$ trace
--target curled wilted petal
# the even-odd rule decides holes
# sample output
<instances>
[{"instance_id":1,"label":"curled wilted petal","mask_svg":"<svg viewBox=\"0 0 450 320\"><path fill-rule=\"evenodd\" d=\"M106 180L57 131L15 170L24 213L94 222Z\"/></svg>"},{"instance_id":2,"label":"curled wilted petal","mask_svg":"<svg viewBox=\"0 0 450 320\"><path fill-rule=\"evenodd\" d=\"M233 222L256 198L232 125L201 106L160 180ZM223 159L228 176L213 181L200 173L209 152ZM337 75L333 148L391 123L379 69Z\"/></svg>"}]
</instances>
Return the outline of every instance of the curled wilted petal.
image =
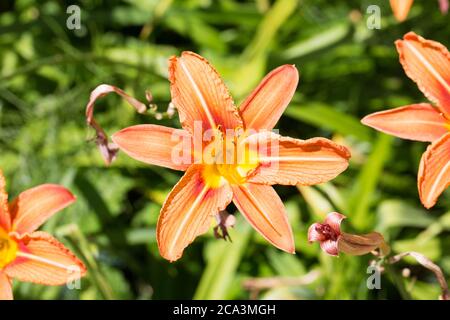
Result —
<instances>
[{"instance_id":1,"label":"curled wilted petal","mask_svg":"<svg viewBox=\"0 0 450 320\"><path fill-rule=\"evenodd\" d=\"M310 243L318 241L323 241L326 239L320 231L321 225L320 223L315 223L311 225L308 230L308 240Z\"/></svg>"},{"instance_id":2,"label":"curled wilted petal","mask_svg":"<svg viewBox=\"0 0 450 320\"><path fill-rule=\"evenodd\" d=\"M308 231L308 240L310 243L313 242L318 241L323 251L330 255L337 256L339 251L338 246L338 242L341 236L340 224L343 219L346 218L345 216L336 212L333 212L328 214L323 223L315 223L311 225Z\"/></svg>"},{"instance_id":3,"label":"curled wilted petal","mask_svg":"<svg viewBox=\"0 0 450 320\"><path fill-rule=\"evenodd\" d=\"M328 214L324 221L324 223L328 225L338 234L342 233L341 232L340 227L342 220L346 218L346 216L336 212L333 212Z\"/></svg>"},{"instance_id":4,"label":"curled wilted petal","mask_svg":"<svg viewBox=\"0 0 450 320\"><path fill-rule=\"evenodd\" d=\"M388 254L390 250L382 235L376 232L363 235L355 235L341 232L340 223L347 217L337 212L329 213L323 223L315 223L311 225L308 231L308 242L313 242L318 241L323 251L330 255L337 256L341 252L352 255L364 255L378 249L383 256Z\"/></svg>"},{"instance_id":5,"label":"curled wilted petal","mask_svg":"<svg viewBox=\"0 0 450 320\"><path fill-rule=\"evenodd\" d=\"M91 93L89 101L86 108L86 120L88 125L95 129L96 133L96 142L102 156L106 163L106 164L110 164L114 160L117 153L119 149L118 149L117 145L108 141L108 137L103 129L96 121L94 117L94 107L96 100L112 92L116 93L126 100L129 104L135 108L138 113L144 113L148 107L145 104L128 95L122 90L116 87L109 85L105 84L101 84L94 89Z\"/></svg>"},{"instance_id":6,"label":"curled wilted petal","mask_svg":"<svg viewBox=\"0 0 450 320\"><path fill-rule=\"evenodd\" d=\"M339 237L341 233L340 228L340 222L347 217L337 212L333 212L328 214L323 223L315 223L311 225L308 231L308 240L311 244L311 242L319 241L332 240L336 241L338 237Z\"/></svg>"}]
</instances>

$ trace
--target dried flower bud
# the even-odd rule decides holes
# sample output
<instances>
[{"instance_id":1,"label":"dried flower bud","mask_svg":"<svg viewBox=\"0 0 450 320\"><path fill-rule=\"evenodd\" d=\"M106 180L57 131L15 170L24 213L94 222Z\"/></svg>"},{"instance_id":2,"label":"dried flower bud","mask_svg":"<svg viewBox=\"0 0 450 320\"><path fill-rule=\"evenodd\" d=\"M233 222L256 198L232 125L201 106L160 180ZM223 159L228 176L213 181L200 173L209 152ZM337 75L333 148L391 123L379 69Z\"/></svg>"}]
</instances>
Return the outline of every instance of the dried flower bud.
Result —
<instances>
[{"instance_id":1,"label":"dried flower bud","mask_svg":"<svg viewBox=\"0 0 450 320\"><path fill-rule=\"evenodd\" d=\"M146 90L145 92L145 96L148 103L151 104L153 100L153 96L151 92L152 91Z\"/></svg>"},{"instance_id":2,"label":"dried flower bud","mask_svg":"<svg viewBox=\"0 0 450 320\"><path fill-rule=\"evenodd\" d=\"M96 100L110 93L116 93L128 102L132 106L133 106L138 113L144 113L147 108L145 104L132 97L117 87L105 84L101 84L94 89L91 93L89 101L86 107L86 120L88 125L96 131L96 143L105 162L108 165L114 160L118 151L118 147L113 143L109 142L107 134L94 118L94 107Z\"/></svg>"},{"instance_id":3,"label":"dried flower bud","mask_svg":"<svg viewBox=\"0 0 450 320\"><path fill-rule=\"evenodd\" d=\"M411 274L411 269L407 268L403 268L402 272L402 276L405 278L409 278Z\"/></svg>"},{"instance_id":4,"label":"dried flower bud","mask_svg":"<svg viewBox=\"0 0 450 320\"><path fill-rule=\"evenodd\" d=\"M221 238L225 240L227 240L227 239L231 241L231 239L228 232L228 228L233 227L235 226L236 220L235 216L231 214L230 214L225 210L221 210L216 216L217 225L214 228L214 234L216 238Z\"/></svg>"}]
</instances>

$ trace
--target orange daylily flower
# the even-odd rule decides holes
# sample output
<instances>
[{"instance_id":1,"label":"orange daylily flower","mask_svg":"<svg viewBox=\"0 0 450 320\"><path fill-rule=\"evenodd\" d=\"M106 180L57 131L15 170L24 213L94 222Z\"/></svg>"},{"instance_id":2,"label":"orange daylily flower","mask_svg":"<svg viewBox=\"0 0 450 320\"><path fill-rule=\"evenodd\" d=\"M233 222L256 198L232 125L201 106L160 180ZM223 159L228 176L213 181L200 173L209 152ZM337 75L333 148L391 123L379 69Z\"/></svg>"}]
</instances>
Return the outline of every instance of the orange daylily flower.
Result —
<instances>
[{"instance_id":1,"label":"orange daylily flower","mask_svg":"<svg viewBox=\"0 0 450 320\"><path fill-rule=\"evenodd\" d=\"M412 32L404 36L404 40L398 40L396 44L400 57L400 61L407 75L416 82L419 88L429 100L433 102L435 106L425 103L415 104L376 113L367 116L362 120L364 124L383 132L405 139L420 141L431 142L431 144L423 155L421 161L418 174L418 188L421 201L426 208L434 206L439 196L450 184L450 60L450 54L445 46L437 42L425 39Z\"/></svg>"},{"instance_id":2,"label":"orange daylily flower","mask_svg":"<svg viewBox=\"0 0 450 320\"><path fill-rule=\"evenodd\" d=\"M408 16L410 10L414 1L412 0L390 0L390 4L395 17L397 21L402 22L406 20ZM447 0L439 0L439 6L442 13L443 14L447 14L449 9L449 1Z\"/></svg>"},{"instance_id":3,"label":"orange daylily flower","mask_svg":"<svg viewBox=\"0 0 450 320\"><path fill-rule=\"evenodd\" d=\"M174 261L180 258L185 248L199 235L207 231L213 218L232 201L252 226L273 245L289 253L294 253L295 247L292 232L283 203L270 184L297 185L312 185L330 180L346 169L350 155L347 149L323 138L299 140L269 132L275 125L290 101L296 89L299 77L297 69L292 65L281 66L269 73L237 110L224 83L216 71L203 57L191 52L183 52L180 57L171 57L169 67L172 101L178 111L183 130L154 125L139 125L126 128L113 135L112 139L117 146L131 157L144 162L186 172L170 193L162 207L157 227L157 241L161 255L167 260ZM209 150L218 142L223 143L211 152L209 158L198 152L198 144L202 150ZM189 155L183 158L188 161L175 161L174 155L180 152ZM262 146L256 152L248 147L252 142ZM244 149L244 161L239 161L238 156L233 155ZM203 138L208 131L212 132L212 139ZM224 163L223 156L228 160Z\"/></svg>"},{"instance_id":4,"label":"orange daylily flower","mask_svg":"<svg viewBox=\"0 0 450 320\"><path fill-rule=\"evenodd\" d=\"M13 299L12 286L12 279L46 285L61 285L81 277L87 272L84 264L78 259L62 244L48 233L35 230L54 214L74 202L75 198L68 190L58 185L46 184L35 187L22 193L12 202L8 203L8 196L5 190L5 180L0 170L0 300L8 300Z\"/></svg>"}]
</instances>

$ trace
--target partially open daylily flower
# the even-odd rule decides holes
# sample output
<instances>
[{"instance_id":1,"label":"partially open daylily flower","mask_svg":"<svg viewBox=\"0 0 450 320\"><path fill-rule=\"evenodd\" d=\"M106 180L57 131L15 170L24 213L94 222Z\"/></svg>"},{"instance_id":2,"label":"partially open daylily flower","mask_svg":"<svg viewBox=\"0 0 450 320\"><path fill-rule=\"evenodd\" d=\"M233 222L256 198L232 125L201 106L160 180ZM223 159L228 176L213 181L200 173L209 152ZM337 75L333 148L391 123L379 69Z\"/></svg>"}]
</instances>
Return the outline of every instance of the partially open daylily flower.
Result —
<instances>
[{"instance_id":1,"label":"partially open daylily flower","mask_svg":"<svg viewBox=\"0 0 450 320\"><path fill-rule=\"evenodd\" d=\"M361 121L366 125L370 126L378 130L404 139L431 142L431 144L423 155L421 161L418 174L418 188L421 201L426 208L430 208L434 206L439 195L450 185L450 54L447 49L440 43L422 38L411 31L404 36L404 40L398 40L396 44L400 57L400 61L407 75L416 82L419 88L435 106L425 103L415 104L376 113L367 116Z\"/></svg>"},{"instance_id":2,"label":"partially open daylily flower","mask_svg":"<svg viewBox=\"0 0 450 320\"><path fill-rule=\"evenodd\" d=\"M449 0L439 0L440 8L440 9L443 14L447 14L449 10Z\"/></svg>"},{"instance_id":3,"label":"partially open daylily flower","mask_svg":"<svg viewBox=\"0 0 450 320\"><path fill-rule=\"evenodd\" d=\"M340 227L342 220L347 217L337 212L333 212L328 214L323 223L313 223L308 230L308 240L310 243L318 241L323 251L332 256L338 256L340 251L341 252L351 255L362 255L370 253L379 248L381 255L387 255L389 252L389 248L385 242L383 237L380 233L374 232L362 235L356 235L342 232Z\"/></svg>"},{"instance_id":4,"label":"partially open daylily flower","mask_svg":"<svg viewBox=\"0 0 450 320\"><path fill-rule=\"evenodd\" d=\"M185 248L199 235L207 231L213 218L232 201L253 227L274 246L293 254L295 250L292 232L283 203L270 185L274 184L295 185L310 185L324 182L332 179L347 168L350 155L347 149L323 138L300 140L281 136L271 132L295 92L299 78L297 70L293 65L284 65L270 72L237 110L224 83L212 66L203 57L191 52L183 52L181 56L170 58L169 75L173 105L177 108L183 130L154 125L138 125L123 129L112 137L115 144L131 157L144 162L186 172L168 196L162 208L157 227L157 240L161 255L172 262L180 258ZM258 145L256 150L249 145Z\"/></svg>"},{"instance_id":5,"label":"partially open daylily flower","mask_svg":"<svg viewBox=\"0 0 450 320\"><path fill-rule=\"evenodd\" d=\"M390 0L390 4L395 17L399 22L405 21L407 17L413 3L413 0Z\"/></svg>"},{"instance_id":6,"label":"partially open daylily flower","mask_svg":"<svg viewBox=\"0 0 450 320\"><path fill-rule=\"evenodd\" d=\"M415 0L390 0L390 4L395 17L400 22L401 22L405 21L411 8L414 1ZM447 14L449 7L449 0L439 0L439 4L442 14Z\"/></svg>"},{"instance_id":7,"label":"partially open daylily flower","mask_svg":"<svg viewBox=\"0 0 450 320\"><path fill-rule=\"evenodd\" d=\"M74 202L75 198L68 190L58 185L47 184L38 186L21 193L15 200L8 204L8 196L5 190L5 179L0 171L0 300L13 299L12 286L12 279L46 285L61 285L81 277L87 272L84 264L71 253L64 245L47 233L35 230L54 214Z\"/></svg>"}]
</instances>

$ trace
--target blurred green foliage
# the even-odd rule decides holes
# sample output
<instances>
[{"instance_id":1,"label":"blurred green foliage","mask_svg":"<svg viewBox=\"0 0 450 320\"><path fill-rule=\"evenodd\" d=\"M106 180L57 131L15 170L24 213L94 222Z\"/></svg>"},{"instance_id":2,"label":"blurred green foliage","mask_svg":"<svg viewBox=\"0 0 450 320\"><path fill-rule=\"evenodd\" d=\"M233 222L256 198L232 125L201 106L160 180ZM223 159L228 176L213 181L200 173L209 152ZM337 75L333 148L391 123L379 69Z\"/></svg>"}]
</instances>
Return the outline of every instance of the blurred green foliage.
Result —
<instances>
[{"instance_id":1,"label":"blurred green foliage","mask_svg":"<svg viewBox=\"0 0 450 320\"><path fill-rule=\"evenodd\" d=\"M328 257L321 252L317 244L309 245L306 240L307 227L333 209L349 216L343 227L348 231L364 232L376 229L384 233L395 251L415 250L425 254L450 274L450 197L447 191L434 209L428 212L420 205L415 182L420 156L427 145L381 135L360 124L359 118L372 112L426 100L401 69L393 42L410 30L448 45L450 30L447 16L442 16L435 1L416 1L407 21L399 25L393 18L387 1L267 0L242 1L234 0L107 0L76 1L81 9L81 30L68 30L66 9L73 1L46 1L19 0L0 2L0 166L5 173L11 197L32 186L46 182L62 183L77 195L77 202L44 225L82 258L89 267L89 274L82 282L82 290L15 283L15 298L60 299L88 299L249 298L249 292L244 289L243 280L256 277L301 277L314 271L318 276L303 285L272 288L261 292L259 298L302 299L395 299L400 298L433 299L439 295L439 288L432 274L409 260L402 264L411 268L411 278L394 280L383 275L381 290L367 290L366 283L369 257ZM85 126L84 111L91 90L101 83L116 85L144 102L144 91L150 89L162 112L170 101L167 67L168 57L190 49L208 58L222 75L237 101L241 101L269 70L281 64L295 64L302 74L296 95L278 125L282 134L300 138L330 137L350 147L353 155L350 168L331 183L308 188L276 187L286 205L296 238L297 254L292 256L271 247L240 217L236 228L231 231L232 244L214 239L211 232L199 238L188 248L180 261L171 264L159 257L155 237L155 226L162 201L181 173L138 163L122 153L111 167L105 166L92 139L95 134ZM178 127L178 119L157 121L151 114L139 115L116 95L98 101L96 115L109 134L132 124L155 123ZM381 6L382 22L380 30L368 30L366 8L372 4ZM399 275L403 265L395 265Z\"/></svg>"}]
</instances>

